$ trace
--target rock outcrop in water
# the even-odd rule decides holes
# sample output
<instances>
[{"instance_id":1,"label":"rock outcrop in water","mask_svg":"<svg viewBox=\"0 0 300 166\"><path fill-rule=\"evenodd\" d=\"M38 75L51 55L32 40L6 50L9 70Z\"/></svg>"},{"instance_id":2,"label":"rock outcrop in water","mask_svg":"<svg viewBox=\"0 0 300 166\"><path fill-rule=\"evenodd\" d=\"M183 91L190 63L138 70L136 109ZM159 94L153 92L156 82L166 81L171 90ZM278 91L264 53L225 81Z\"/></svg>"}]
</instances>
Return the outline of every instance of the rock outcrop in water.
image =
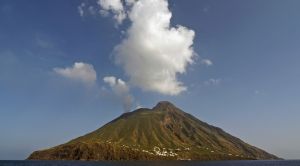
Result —
<instances>
[{"instance_id":1,"label":"rock outcrop in water","mask_svg":"<svg viewBox=\"0 0 300 166\"><path fill-rule=\"evenodd\" d=\"M34 152L27 158L30 160L221 160L278 159L277 157L260 149L250 145L218 128L201 121L189 114L181 110L169 102L160 102L152 109L143 108L124 114L93 132L75 139L69 142L49 149Z\"/></svg>"}]
</instances>

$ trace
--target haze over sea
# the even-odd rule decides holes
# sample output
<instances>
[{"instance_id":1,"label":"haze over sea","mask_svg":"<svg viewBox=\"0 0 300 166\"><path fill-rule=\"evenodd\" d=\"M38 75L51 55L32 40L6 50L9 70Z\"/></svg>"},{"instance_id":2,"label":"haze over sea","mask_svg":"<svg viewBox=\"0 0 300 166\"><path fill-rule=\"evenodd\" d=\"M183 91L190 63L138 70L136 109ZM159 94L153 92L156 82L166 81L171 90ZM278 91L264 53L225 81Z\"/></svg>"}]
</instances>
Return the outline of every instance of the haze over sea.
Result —
<instances>
[{"instance_id":1,"label":"haze over sea","mask_svg":"<svg viewBox=\"0 0 300 166\"><path fill-rule=\"evenodd\" d=\"M0 166L299 166L300 164L300 160L288 160L268 161L124 161L69 161L22 161L20 160L16 161L10 160L12 161L0 161Z\"/></svg>"}]
</instances>

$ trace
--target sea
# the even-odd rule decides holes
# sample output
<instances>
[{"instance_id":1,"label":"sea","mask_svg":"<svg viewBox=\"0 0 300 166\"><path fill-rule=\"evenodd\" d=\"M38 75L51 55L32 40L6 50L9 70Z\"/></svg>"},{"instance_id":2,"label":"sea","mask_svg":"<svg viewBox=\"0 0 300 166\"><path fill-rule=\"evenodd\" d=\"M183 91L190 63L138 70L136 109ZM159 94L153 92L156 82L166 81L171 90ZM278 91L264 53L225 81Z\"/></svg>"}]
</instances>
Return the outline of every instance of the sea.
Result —
<instances>
[{"instance_id":1,"label":"sea","mask_svg":"<svg viewBox=\"0 0 300 166\"><path fill-rule=\"evenodd\" d=\"M288 160L266 161L34 161L20 160L18 161L9 160L5 161L0 161L0 166L300 166L300 160Z\"/></svg>"}]
</instances>

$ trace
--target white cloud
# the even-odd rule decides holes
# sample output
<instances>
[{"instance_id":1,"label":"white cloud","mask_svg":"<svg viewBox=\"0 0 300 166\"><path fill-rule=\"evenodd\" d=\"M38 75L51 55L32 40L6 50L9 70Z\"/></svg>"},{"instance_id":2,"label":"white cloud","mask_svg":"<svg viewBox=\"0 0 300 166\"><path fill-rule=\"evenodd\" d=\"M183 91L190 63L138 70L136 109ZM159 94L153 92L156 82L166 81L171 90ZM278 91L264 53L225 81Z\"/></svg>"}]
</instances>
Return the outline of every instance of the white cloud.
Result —
<instances>
[{"instance_id":1,"label":"white cloud","mask_svg":"<svg viewBox=\"0 0 300 166\"><path fill-rule=\"evenodd\" d=\"M201 63L207 66L212 66L213 64L213 62L211 60L207 59L203 59L202 58Z\"/></svg>"},{"instance_id":2,"label":"white cloud","mask_svg":"<svg viewBox=\"0 0 300 166\"><path fill-rule=\"evenodd\" d=\"M177 74L185 73L187 65L193 62L194 51L192 46L195 33L196 32L178 24L175 28L170 26L170 21L172 14L168 8L168 2L165 0L150 0L128 1L126 4L132 5L129 11L127 11L131 25L130 27L126 32L127 37L118 45L115 48L117 64L121 65L130 79L130 82L144 90L149 91L157 92L168 95L177 95L186 90L187 89L183 84L183 83L177 80Z\"/></svg>"},{"instance_id":3,"label":"white cloud","mask_svg":"<svg viewBox=\"0 0 300 166\"><path fill-rule=\"evenodd\" d=\"M134 100L131 94L130 95L128 84L127 86L126 82L121 79L117 79L116 77L112 76L108 76L103 78L103 81L109 85L114 93L122 103L124 111L127 112L131 110L133 101Z\"/></svg>"},{"instance_id":4,"label":"white cloud","mask_svg":"<svg viewBox=\"0 0 300 166\"><path fill-rule=\"evenodd\" d=\"M126 14L124 10L124 7L121 0L98 0L98 5L103 9L99 11L101 12L99 13L107 13L104 15L107 15L108 10L114 14L114 19L118 22L116 23L121 24L124 19L126 18Z\"/></svg>"},{"instance_id":5,"label":"white cloud","mask_svg":"<svg viewBox=\"0 0 300 166\"><path fill-rule=\"evenodd\" d=\"M254 93L256 95L266 95L265 91L259 90L255 90Z\"/></svg>"},{"instance_id":6,"label":"white cloud","mask_svg":"<svg viewBox=\"0 0 300 166\"><path fill-rule=\"evenodd\" d=\"M205 13L210 12L208 11L212 8L210 6L206 6L201 10Z\"/></svg>"},{"instance_id":7,"label":"white cloud","mask_svg":"<svg viewBox=\"0 0 300 166\"><path fill-rule=\"evenodd\" d=\"M89 5L88 10L91 15L96 15L97 13L97 12L94 6L90 6Z\"/></svg>"},{"instance_id":8,"label":"white cloud","mask_svg":"<svg viewBox=\"0 0 300 166\"><path fill-rule=\"evenodd\" d=\"M116 63L122 67L129 78L129 83L142 89L142 90L156 92L167 95L177 95L186 90L187 88L184 84L177 79L178 74L182 74L186 72L186 69L189 64L193 63L193 58L195 54L193 47L193 43L195 32L192 30L180 25L173 27L170 24L172 14L169 9L167 0L97 0L98 7L93 7L93 11L95 10L103 16L107 16L111 13L119 25L127 18L130 22L129 28L121 33L126 37L114 49ZM207 60L202 62L209 66L212 65L212 61ZM85 4L86 5L80 5L88 9L88 5Z\"/></svg>"},{"instance_id":9,"label":"white cloud","mask_svg":"<svg viewBox=\"0 0 300 166\"><path fill-rule=\"evenodd\" d=\"M222 80L220 79L218 79L212 78L208 80L203 83L208 86L213 85L213 86L220 85L220 84Z\"/></svg>"},{"instance_id":10,"label":"white cloud","mask_svg":"<svg viewBox=\"0 0 300 166\"><path fill-rule=\"evenodd\" d=\"M96 16L100 11L98 11L99 9L98 5L88 4L90 3L84 3L84 2L80 4L77 8L80 16L83 17L88 15L92 16Z\"/></svg>"},{"instance_id":11,"label":"white cloud","mask_svg":"<svg viewBox=\"0 0 300 166\"><path fill-rule=\"evenodd\" d=\"M81 62L75 62L73 66L72 67L60 68L54 68L53 71L58 74L69 79L70 79L83 82L84 83L87 85L91 85L95 84L96 80L97 80L97 76L96 72L91 64L89 64Z\"/></svg>"},{"instance_id":12,"label":"white cloud","mask_svg":"<svg viewBox=\"0 0 300 166\"><path fill-rule=\"evenodd\" d=\"M47 37L42 34L36 34L35 41L37 46L44 49L49 49L54 47L54 44L50 41L52 40L47 39L49 38Z\"/></svg>"},{"instance_id":13,"label":"white cloud","mask_svg":"<svg viewBox=\"0 0 300 166\"><path fill-rule=\"evenodd\" d=\"M101 10L98 12L102 15L100 16L107 17L109 14L109 12L105 10Z\"/></svg>"},{"instance_id":14,"label":"white cloud","mask_svg":"<svg viewBox=\"0 0 300 166\"><path fill-rule=\"evenodd\" d=\"M84 15L84 9L86 5L85 3L81 3L78 7L78 11L81 17L85 16Z\"/></svg>"}]
</instances>

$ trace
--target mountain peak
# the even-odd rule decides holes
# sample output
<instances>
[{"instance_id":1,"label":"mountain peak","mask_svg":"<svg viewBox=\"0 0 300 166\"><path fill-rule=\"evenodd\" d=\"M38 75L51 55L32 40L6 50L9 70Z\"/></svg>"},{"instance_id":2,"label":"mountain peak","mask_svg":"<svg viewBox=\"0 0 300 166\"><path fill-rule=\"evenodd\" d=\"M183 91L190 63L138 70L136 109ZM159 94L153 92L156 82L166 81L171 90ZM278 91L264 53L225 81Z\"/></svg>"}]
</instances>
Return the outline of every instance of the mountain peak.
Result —
<instances>
[{"instance_id":1,"label":"mountain peak","mask_svg":"<svg viewBox=\"0 0 300 166\"><path fill-rule=\"evenodd\" d=\"M175 105L168 101L161 101L157 103L155 107L153 107L153 110L164 111L168 111L176 109L178 109Z\"/></svg>"}]
</instances>

